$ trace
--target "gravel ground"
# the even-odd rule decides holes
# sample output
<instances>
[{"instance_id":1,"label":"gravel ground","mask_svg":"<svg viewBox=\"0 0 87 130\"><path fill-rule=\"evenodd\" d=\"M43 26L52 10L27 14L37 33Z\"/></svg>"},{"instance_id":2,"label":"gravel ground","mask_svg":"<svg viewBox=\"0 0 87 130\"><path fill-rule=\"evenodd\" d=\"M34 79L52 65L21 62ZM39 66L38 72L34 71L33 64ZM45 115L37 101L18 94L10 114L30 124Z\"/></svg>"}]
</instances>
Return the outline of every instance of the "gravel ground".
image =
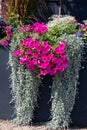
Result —
<instances>
[{"instance_id":1,"label":"gravel ground","mask_svg":"<svg viewBox=\"0 0 87 130\"><path fill-rule=\"evenodd\" d=\"M14 124L13 125L10 121L0 120L0 130L47 130L47 128L43 126L31 126L33 127L27 126L18 126ZM67 129L70 130L87 130L87 128L79 129L78 127L77 129L75 128L73 129ZM65 130L65 129L64 128L64 130Z\"/></svg>"},{"instance_id":2,"label":"gravel ground","mask_svg":"<svg viewBox=\"0 0 87 130\"><path fill-rule=\"evenodd\" d=\"M0 120L0 130L48 130L43 126L31 126L33 127L25 126L17 126L13 124L9 121Z\"/></svg>"}]
</instances>

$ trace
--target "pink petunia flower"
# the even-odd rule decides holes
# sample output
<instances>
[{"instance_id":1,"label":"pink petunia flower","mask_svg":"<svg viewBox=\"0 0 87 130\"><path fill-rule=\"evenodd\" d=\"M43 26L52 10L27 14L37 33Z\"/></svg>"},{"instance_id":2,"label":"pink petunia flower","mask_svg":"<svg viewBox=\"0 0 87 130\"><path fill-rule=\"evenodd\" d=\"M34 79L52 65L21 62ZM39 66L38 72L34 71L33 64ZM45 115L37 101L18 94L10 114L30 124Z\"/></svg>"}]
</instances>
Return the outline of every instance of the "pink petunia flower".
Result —
<instances>
[{"instance_id":1,"label":"pink petunia flower","mask_svg":"<svg viewBox=\"0 0 87 130\"><path fill-rule=\"evenodd\" d=\"M25 64L29 59L30 58L26 55L27 56L23 56L21 57L19 62L21 63L19 64Z\"/></svg>"},{"instance_id":2,"label":"pink petunia flower","mask_svg":"<svg viewBox=\"0 0 87 130\"><path fill-rule=\"evenodd\" d=\"M29 62L26 63L26 64L28 68L30 71L34 71L35 69L34 63L33 65L32 62L27 63Z\"/></svg>"},{"instance_id":3,"label":"pink petunia flower","mask_svg":"<svg viewBox=\"0 0 87 130\"><path fill-rule=\"evenodd\" d=\"M78 23L78 20L74 18L73 21L74 23Z\"/></svg>"},{"instance_id":4,"label":"pink petunia flower","mask_svg":"<svg viewBox=\"0 0 87 130\"><path fill-rule=\"evenodd\" d=\"M7 31L11 31L11 27L10 26L6 26L5 29Z\"/></svg>"},{"instance_id":5,"label":"pink petunia flower","mask_svg":"<svg viewBox=\"0 0 87 130\"><path fill-rule=\"evenodd\" d=\"M54 49L54 52L57 54L61 54L65 52L65 43L60 43L62 44L59 44L57 48Z\"/></svg>"},{"instance_id":6,"label":"pink petunia flower","mask_svg":"<svg viewBox=\"0 0 87 130\"><path fill-rule=\"evenodd\" d=\"M13 57L22 56L23 52L22 54L22 50L15 50L13 54L15 56Z\"/></svg>"},{"instance_id":7,"label":"pink petunia flower","mask_svg":"<svg viewBox=\"0 0 87 130\"><path fill-rule=\"evenodd\" d=\"M2 43L4 46L8 46L9 44L10 43L6 40L3 40Z\"/></svg>"},{"instance_id":8,"label":"pink petunia flower","mask_svg":"<svg viewBox=\"0 0 87 130\"><path fill-rule=\"evenodd\" d=\"M7 32L7 36L9 40L12 39L12 32Z\"/></svg>"},{"instance_id":9,"label":"pink petunia flower","mask_svg":"<svg viewBox=\"0 0 87 130\"><path fill-rule=\"evenodd\" d=\"M29 25L23 25L20 29L21 34L22 33L26 30L27 30Z\"/></svg>"},{"instance_id":10,"label":"pink petunia flower","mask_svg":"<svg viewBox=\"0 0 87 130\"><path fill-rule=\"evenodd\" d=\"M52 59L52 63L54 64L58 64L59 62L59 58L58 58L54 56Z\"/></svg>"},{"instance_id":11,"label":"pink petunia flower","mask_svg":"<svg viewBox=\"0 0 87 130\"><path fill-rule=\"evenodd\" d=\"M38 34L45 33L49 30L48 29L47 26L43 23L39 23L37 22L33 24L34 28L34 32Z\"/></svg>"},{"instance_id":12,"label":"pink petunia flower","mask_svg":"<svg viewBox=\"0 0 87 130\"><path fill-rule=\"evenodd\" d=\"M32 50L28 49L30 50L26 50L26 55L28 55L32 54Z\"/></svg>"},{"instance_id":13,"label":"pink petunia flower","mask_svg":"<svg viewBox=\"0 0 87 130\"><path fill-rule=\"evenodd\" d=\"M20 64L23 65L25 64L25 60L21 57L19 61Z\"/></svg>"},{"instance_id":14,"label":"pink petunia flower","mask_svg":"<svg viewBox=\"0 0 87 130\"><path fill-rule=\"evenodd\" d=\"M82 24L80 24L80 28L82 29L86 29L87 27L86 25Z\"/></svg>"},{"instance_id":15,"label":"pink petunia flower","mask_svg":"<svg viewBox=\"0 0 87 130\"><path fill-rule=\"evenodd\" d=\"M31 27L30 25L27 29L28 32L32 32L34 28L32 24Z\"/></svg>"},{"instance_id":16,"label":"pink petunia flower","mask_svg":"<svg viewBox=\"0 0 87 130\"><path fill-rule=\"evenodd\" d=\"M33 65L37 65L38 62L37 59L33 59L32 62Z\"/></svg>"}]
</instances>

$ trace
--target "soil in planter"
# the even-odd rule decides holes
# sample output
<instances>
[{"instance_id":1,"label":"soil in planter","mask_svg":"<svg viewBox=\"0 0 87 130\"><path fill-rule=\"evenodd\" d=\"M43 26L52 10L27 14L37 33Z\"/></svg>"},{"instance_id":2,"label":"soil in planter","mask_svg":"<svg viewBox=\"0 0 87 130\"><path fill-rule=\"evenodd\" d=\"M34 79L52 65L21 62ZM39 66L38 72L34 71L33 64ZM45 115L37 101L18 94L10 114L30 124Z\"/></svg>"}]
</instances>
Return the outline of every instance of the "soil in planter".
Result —
<instances>
[{"instance_id":1,"label":"soil in planter","mask_svg":"<svg viewBox=\"0 0 87 130\"><path fill-rule=\"evenodd\" d=\"M51 97L51 92L52 78L50 75L48 75L44 77L42 81L42 83L39 88L38 97L37 101L38 99L38 106L35 108L34 113L33 123L35 124L39 124L40 122L40 124L48 121L51 120L51 116L50 118L51 114L50 112L51 108L51 99L50 101Z\"/></svg>"}]
</instances>

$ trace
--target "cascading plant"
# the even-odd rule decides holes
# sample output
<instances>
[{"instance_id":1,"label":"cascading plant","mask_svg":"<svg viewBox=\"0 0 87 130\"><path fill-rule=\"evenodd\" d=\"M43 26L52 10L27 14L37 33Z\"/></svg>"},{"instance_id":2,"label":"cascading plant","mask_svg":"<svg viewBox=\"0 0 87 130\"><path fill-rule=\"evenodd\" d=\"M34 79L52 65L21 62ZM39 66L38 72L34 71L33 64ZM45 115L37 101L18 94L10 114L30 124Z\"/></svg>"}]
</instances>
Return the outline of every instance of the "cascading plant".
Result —
<instances>
[{"instance_id":1,"label":"cascading plant","mask_svg":"<svg viewBox=\"0 0 87 130\"><path fill-rule=\"evenodd\" d=\"M81 63L84 49L83 50L84 44L82 34L80 38L77 34L81 30L77 27L81 25L76 21L74 17L68 16L59 17L57 15L56 17L52 17L51 21L50 21L46 24L37 22L30 25L27 24L14 30L10 27L9 26L5 27L7 35L6 39L0 41L0 43L6 46L9 44L10 48L9 59L9 65L11 66L12 70L11 78L12 82L11 84L12 90L13 99L12 99L15 103L15 111L16 117L14 121L18 124L29 125L27 124L32 124L33 114L34 109L37 104L37 100L38 90L41 83L41 80L44 76L49 75L53 76L53 82L51 88L51 99L52 103L51 112L51 118L50 122L46 123L46 124L50 129L65 128L69 126L70 120L70 114L73 108L75 102L75 98L77 87L79 75L79 71L81 67ZM10 45L9 43L10 40Z\"/></svg>"}]
</instances>

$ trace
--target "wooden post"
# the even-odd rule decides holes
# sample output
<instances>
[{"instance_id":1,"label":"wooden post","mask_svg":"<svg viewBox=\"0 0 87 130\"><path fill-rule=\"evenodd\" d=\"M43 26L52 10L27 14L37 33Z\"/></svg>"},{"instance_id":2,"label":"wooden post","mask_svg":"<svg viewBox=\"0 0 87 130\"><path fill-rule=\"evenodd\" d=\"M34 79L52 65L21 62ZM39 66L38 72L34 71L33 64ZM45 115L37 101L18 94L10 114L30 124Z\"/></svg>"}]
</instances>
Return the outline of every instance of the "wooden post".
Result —
<instances>
[{"instance_id":1,"label":"wooden post","mask_svg":"<svg viewBox=\"0 0 87 130\"><path fill-rule=\"evenodd\" d=\"M61 12L62 0L59 0L59 18L61 16Z\"/></svg>"}]
</instances>

